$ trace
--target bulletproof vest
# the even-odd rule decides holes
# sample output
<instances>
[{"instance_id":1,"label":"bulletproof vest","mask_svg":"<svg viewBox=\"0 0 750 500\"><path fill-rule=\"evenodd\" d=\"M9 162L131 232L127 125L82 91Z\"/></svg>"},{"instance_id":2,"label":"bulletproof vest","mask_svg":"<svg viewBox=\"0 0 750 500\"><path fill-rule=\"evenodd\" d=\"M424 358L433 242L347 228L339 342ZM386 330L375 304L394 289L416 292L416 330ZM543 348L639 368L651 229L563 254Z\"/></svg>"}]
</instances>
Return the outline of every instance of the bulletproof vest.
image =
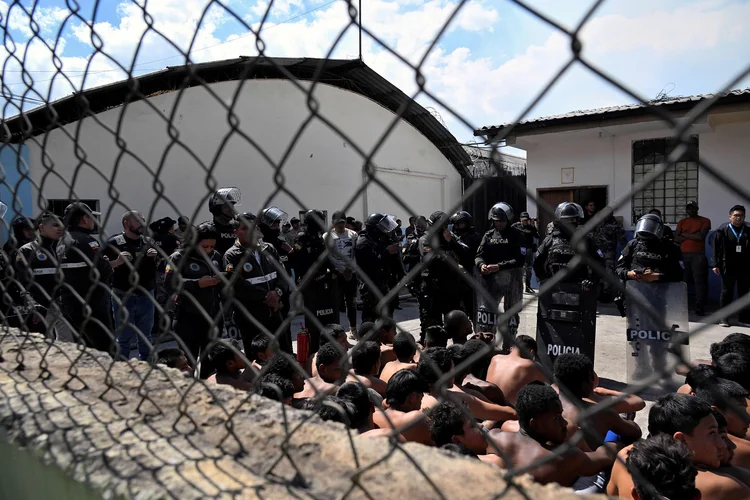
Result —
<instances>
[{"instance_id":1,"label":"bulletproof vest","mask_svg":"<svg viewBox=\"0 0 750 500\"><path fill-rule=\"evenodd\" d=\"M593 231L592 237L598 248L604 252L611 252L615 250L616 246L615 235L617 222L606 221Z\"/></svg>"},{"instance_id":2,"label":"bulletproof vest","mask_svg":"<svg viewBox=\"0 0 750 500\"><path fill-rule=\"evenodd\" d=\"M633 267L641 270L650 269L657 272L661 272L665 267L665 260L668 256L663 246L659 241L649 242L638 239L634 248L632 264Z\"/></svg>"},{"instance_id":3,"label":"bulletproof vest","mask_svg":"<svg viewBox=\"0 0 750 500\"><path fill-rule=\"evenodd\" d=\"M554 230L551 236L552 240L548 251L547 260L547 270L550 275L553 275L562 269L566 268L568 264L576 254L575 250L568 240L559 230Z\"/></svg>"}]
</instances>

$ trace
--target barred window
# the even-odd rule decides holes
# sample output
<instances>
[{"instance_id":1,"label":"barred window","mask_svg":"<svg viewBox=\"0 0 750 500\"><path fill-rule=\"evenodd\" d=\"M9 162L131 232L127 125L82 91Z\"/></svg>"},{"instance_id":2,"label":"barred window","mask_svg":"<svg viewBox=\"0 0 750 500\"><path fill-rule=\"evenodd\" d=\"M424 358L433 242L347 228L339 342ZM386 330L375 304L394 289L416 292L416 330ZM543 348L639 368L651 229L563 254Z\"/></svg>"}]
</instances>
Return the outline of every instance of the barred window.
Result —
<instances>
[{"instance_id":1,"label":"barred window","mask_svg":"<svg viewBox=\"0 0 750 500\"><path fill-rule=\"evenodd\" d=\"M675 164L670 166L665 173L640 192L633 195L632 202L632 224L643 215L655 208L661 211L664 222L672 225L685 216L685 206L688 200L698 200L698 162L699 156L698 135L689 137L686 151ZM632 185L639 183L665 161L679 144L677 138L662 138L636 141L632 145Z\"/></svg>"},{"instance_id":2,"label":"barred window","mask_svg":"<svg viewBox=\"0 0 750 500\"><path fill-rule=\"evenodd\" d=\"M61 218L64 216L65 209L68 205L77 201L84 203L94 211L99 211L99 200L89 199L82 199L78 200L72 199L48 199L48 210L56 215Z\"/></svg>"}]
</instances>

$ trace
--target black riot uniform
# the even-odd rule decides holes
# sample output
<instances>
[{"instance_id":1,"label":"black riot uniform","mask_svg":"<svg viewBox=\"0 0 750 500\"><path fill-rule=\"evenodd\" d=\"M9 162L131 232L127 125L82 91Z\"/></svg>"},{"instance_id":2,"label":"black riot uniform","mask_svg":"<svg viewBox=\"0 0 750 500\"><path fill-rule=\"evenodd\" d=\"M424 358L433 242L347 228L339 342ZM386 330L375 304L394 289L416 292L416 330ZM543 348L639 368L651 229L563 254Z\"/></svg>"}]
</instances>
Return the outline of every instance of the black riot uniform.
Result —
<instances>
[{"instance_id":1,"label":"black riot uniform","mask_svg":"<svg viewBox=\"0 0 750 500\"><path fill-rule=\"evenodd\" d=\"M234 245L224 254L223 261L227 279L233 280L234 300L243 306L233 307L233 320L242 337L244 346L248 349L253 339L263 331L255 325L253 319L265 327L271 334L276 335L281 346L291 345L290 333L288 328L280 332L283 316L284 301L288 300L289 288L278 271L281 267L278 256L273 246L262 241L262 233L254 226L255 216L249 212L238 216L238 238ZM245 235L245 230L257 232L249 237L251 245L243 246L240 242L239 236ZM275 308L265 303L274 296L278 297L278 303ZM245 227L250 223L250 228Z\"/></svg>"},{"instance_id":2,"label":"black riot uniform","mask_svg":"<svg viewBox=\"0 0 750 500\"><path fill-rule=\"evenodd\" d=\"M3 253L0 256L0 277L3 287L3 296L0 302L0 309L5 317L9 317L11 326L18 326L20 318L15 316L20 312L16 307L22 304L22 290L15 276L14 265L18 251L23 245L32 241L27 236L28 231L33 229L30 219L24 216L16 216L10 224L11 232L8 239L2 248ZM6 205L2 204L4 208L3 213L8 210Z\"/></svg>"},{"instance_id":3,"label":"black riot uniform","mask_svg":"<svg viewBox=\"0 0 750 500\"><path fill-rule=\"evenodd\" d=\"M522 221L530 219L528 212L524 212L520 215L521 221L515 223L511 226L523 233L524 244L526 249L524 264L524 281L526 292L534 292L531 288L531 282L533 266L533 256L537 249L537 242L540 237L538 230L534 224L530 222L525 225Z\"/></svg>"},{"instance_id":4,"label":"black riot uniform","mask_svg":"<svg viewBox=\"0 0 750 500\"><path fill-rule=\"evenodd\" d=\"M535 272L541 283L550 278L558 272L568 269L568 264L576 256L576 251L570 242L570 238L563 227L556 223L552 233L544 239L538 248L533 266ZM599 276L591 270L590 266L582 264L569 271L561 282L582 284L586 289L599 282ZM587 235L585 243L588 257L603 264L603 254L596 246L592 238Z\"/></svg>"},{"instance_id":5,"label":"black riot uniform","mask_svg":"<svg viewBox=\"0 0 750 500\"><path fill-rule=\"evenodd\" d=\"M424 340L428 326L444 325L444 315L454 310L461 309L461 302L464 282L461 276L462 271L459 267L459 262L464 261L470 257L468 247L464 244L459 242L455 235L449 232L448 239L444 236L443 231L448 220L448 215L439 211L434 213L429 217L428 222L432 229L419 239L420 251L425 266L420 275L420 286L418 295L421 329L421 340Z\"/></svg>"},{"instance_id":6,"label":"black riot uniform","mask_svg":"<svg viewBox=\"0 0 750 500\"><path fill-rule=\"evenodd\" d=\"M684 277L684 265L680 248L663 237L663 223L657 215L649 214L638 219L635 229L636 238L628 242L617 262L616 271L619 278L624 281L632 279L644 279L647 273L659 275L653 282L681 282ZM649 343L649 349L652 367L663 367L666 360L667 351L665 345L660 343ZM637 366L633 378L638 380L647 371L648 361L647 356L638 356L633 359ZM657 312L664 312L669 305L664 302L667 298L656 293L650 304ZM631 271L635 272L635 277L627 276Z\"/></svg>"},{"instance_id":7,"label":"black riot uniform","mask_svg":"<svg viewBox=\"0 0 750 500\"><path fill-rule=\"evenodd\" d=\"M384 295L388 292L387 277L389 262L387 249L390 241L389 235L397 225L393 217L382 213L374 213L369 216L365 222L365 228L358 236L355 246L355 256L356 264L375 286L376 290L371 289L363 280L360 284L360 295L363 303L362 310L362 322L375 321L381 317L376 308L378 301L377 293Z\"/></svg>"},{"instance_id":8,"label":"black riot uniform","mask_svg":"<svg viewBox=\"0 0 750 500\"><path fill-rule=\"evenodd\" d=\"M40 320L46 316L46 310L50 308L59 294L59 288L64 279L62 271L58 266L57 249L58 240L47 238L40 239L26 244L19 249L15 262L16 278L21 287L21 295L25 311L37 310L37 322L26 321L30 331L45 333L48 326L45 321Z\"/></svg>"},{"instance_id":9,"label":"black riot uniform","mask_svg":"<svg viewBox=\"0 0 750 500\"><path fill-rule=\"evenodd\" d=\"M232 223L235 216L235 206L239 205L241 194L239 188L221 188L209 198L209 211L214 215L213 222L217 235L216 246L215 250L222 255L235 244L236 238L234 233L235 225Z\"/></svg>"},{"instance_id":10,"label":"black riot uniform","mask_svg":"<svg viewBox=\"0 0 750 500\"><path fill-rule=\"evenodd\" d=\"M177 222L169 217L165 217L150 224L149 228L152 232L153 242L160 250L157 260L157 266L155 290L155 298L158 304L163 308L165 307L169 298L165 284L167 260L180 246L180 241L177 236L171 230ZM154 314L154 323L152 331L152 337L157 339L169 329L169 316L163 316L156 307Z\"/></svg>"},{"instance_id":11,"label":"black riot uniform","mask_svg":"<svg viewBox=\"0 0 750 500\"><path fill-rule=\"evenodd\" d=\"M325 214L319 210L309 210L304 217L305 230L299 233L294 247L295 251L294 266L298 288L306 280L305 284L301 289L305 307L314 315L322 325L339 322L338 302L332 282L333 276L333 267L328 259L324 259L315 269L309 279L307 276L326 249L323 233L325 232ZM306 319L306 327L310 336L310 355L318 351L320 343L320 332L310 319Z\"/></svg>"},{"instance_id":12,"label":"black riot uniform","mask_svg":"<svg viewBox=\"0 0 750 500\"><path fill-rule=\"evenodd\" d=\"M472 215L466 211L459 211L451 217L452 230L459 242L467 247L468 251L464 252L460 262L463 271L473 276L475 264L475 258L483 236L477 232L474 226ZM461 285L463 289L462 297L463 309L470 317L474 317L475 307L475 295L474 288L468 283L464 281Z\"/></svg>"},{"instance_id":13,"label":"black riot uniform","mask_svg":"<svg viewBox=\"0 0 750 500\"><path fill-rule=\"evenodd\" d=\"M406 236L406 241L402 250L402 261L408 270L420 262L421 258L420 251L419 240L425 233L427 229L427 222L425 218L420 216L415 225L415 230Z\"/></svg>"},{"instance_id":14,"label":"black riot uniform","mask_svg":"<svg viewBox=\"0 0 750 500\"><path fill-rule=\"evenodd\" d=\"M263 241L272 245L278 254L279 258L279 262L283 265L288 275L292 276L294 257L294 248L281 237L281 226L287 221L287 214L277 207L269 207L262 211L258 219L258 226L263 234Z\"/></svg>"},{"instance_id":15,"label":"black riot uniform","mask_svg":"<svg viewBox=\"0 0 750 500\"><path fill-rule=\"evenodd\" d=\"M87 346L108 353L115 348L110 285L114 270L105 258L99 242L93 235L95 231L95 218L98 214L82 203L74 203L65 208L65 219L69 226L68 232L58 243L57 254L60 258L60 265L65 277L65 283L61 290L61 300L63 312L73 329ZM88 227L81 225L84 217L93 223ZM86 315L86 308L91 308L91 316Z\"/></svg>"},{"instance_id":16,"label":"black riot uniform","mask_svg":"<svg viewBox=\"0 0 750 500\"><path fill-rule=\"evenodd\" d=\"M508 310L522 300L523 287L522 270L526 251L523 241L523 234L510 225L513 215L511 207L505 203L498 203L491 208L488 216L494 227L485 233L480 244L475 260L475 276L483 285L489 294L497 301L493 304L487 304L482 296L477 297L477 308L484 307L491 311L497 310L500 301L503 301L503 310ZM482 266L497 266L496 270L482 274ZM517 329L519 316L515 315L510 324L513 330Z\"/></svg>"},{"instance_id":17,"label":"black riot uniform","mask_svg":"<svg viewBox=\"0 0 750 500\"><path fill-rule=\"evenodd\" d=\"M172 254L166 267L165 284L168 296L173 299L174 333L179 336L194 359L198 359L200 350L204 350L210 341L220 335L218 331L212 333L213 324L219 325L221 321L213 321L220 307L220 299L221 283L213 286L200 287L199 282L202 277L219 277L223 268L222 257L217 251L206 254L194 246L178 250ZM216 234L210 222L198 226L196 246L201 239L216 239Z\"/></svg>"}]
</instances>

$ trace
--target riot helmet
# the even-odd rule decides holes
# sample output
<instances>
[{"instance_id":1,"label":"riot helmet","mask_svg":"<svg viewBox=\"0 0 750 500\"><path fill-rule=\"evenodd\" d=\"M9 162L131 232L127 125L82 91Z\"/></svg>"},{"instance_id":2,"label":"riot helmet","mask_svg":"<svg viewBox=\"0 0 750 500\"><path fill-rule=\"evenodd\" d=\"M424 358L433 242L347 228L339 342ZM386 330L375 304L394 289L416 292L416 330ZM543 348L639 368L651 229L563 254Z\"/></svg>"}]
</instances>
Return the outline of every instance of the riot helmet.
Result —
<instances>
[{"instance_id":1,"label":"riot helmet","mask_svg":"<svg viewBox=\"0 0 750 500\"><path fill-rule=\"evenodd\" d=\"M661 239L663 235L663 224L661 218L654 214L647 214L638 219L635 226L635 233L638 238L644 240L648 240Z\"/></svg>"},{"instance_id":2,"label":"riot helmet","mask_svg":"<svg viewBox=\"0 0 750 500\"><path fill-rule=\"evenodd\" d=\"M311 209L306 212L304 217L305 231L308 233L320 233L325 231L325 214L321 210L315 209Z\"/></svg>"},{"instance_id":3,"label":"riot helmet","mask_svg":"<svg viewBox=\"0 0 750 500\"><path fill-rule=\"evenodd\" d=\"M210 212L214 215L218 215L222 214L224 205L229 205L232 207L239 206L241 198L241 193L239 188L233 187L228 188L221 188L214 193L209 199L208 206ZM224 215L228 217L231 217L225 210ZM235 211L231 210L233 217Z\"/></svg>"},{"instance_id":4,"label":"riot helmet","mask_svg":"<svg viewBox=\"0 0 750 500\"><path fill-rule=\"evenodd\" d=\"M558 205L554 214L555 221L564 221L570 223L576 223L584 218L584 213L583 209L579 204L572 202L563 202Z\"/></svg>"},{"instance_id":5,"label":"riot helmet","mask_svg":"<svg viewBox=\"0 0 750 500\"><path fill-rule=\"evenodd\" d=\"M456 234L460 235L464 233L473 226L473 217L469 212L465 211L459 211L454 214L450 219L451 224L453 224L453 230Z\"/></svg>"},{"instance_id":6,"label":"riot helmet","mask_svg":"<svg viewBox=\"0 0 750 500\"><path fill-rule=\"evenodd\" d=\"M369 215L365 222L366 228L376 230L384 234L388 234L395 230L397 226L395 218L391 215L380 213L374 213Z\"/></svg>"},{"instance_id":7,"label":"riot helmet","mask_svg":"<svg viewBox=\"0 0 750 500\"><path fill-rule=\"evenodd\" d=\"M494 221L501 221L512 222L514 215L513 208L507 203L503 202L499 202L494 205L490 210L488 215L488 219Z\"/></svg>"},{"instance_id":8,"label":"riot helmet","mask_svg":"<svg viewBox=\"0 0 750 500\"><path fill-rule=\"evenodd\" d=\"M440 226L444 225L449 219L448 215L442 211L434 211L427 220L428 225L431 226L437 225Z\"/></svg>"},{"instance_id":9,"label":"riot helmet","mask_svg":"<svg viewBox=\"0 0 750 500\"><path fill-rule=\"evenodd\" d=\"M270 242L274 242L277 237L281 234L281 226L286 222L288 215L282 210L277 207L272 206L261 211L259 221L259 227L263 234L266 241Z\"/></svg>"}]
</instances>

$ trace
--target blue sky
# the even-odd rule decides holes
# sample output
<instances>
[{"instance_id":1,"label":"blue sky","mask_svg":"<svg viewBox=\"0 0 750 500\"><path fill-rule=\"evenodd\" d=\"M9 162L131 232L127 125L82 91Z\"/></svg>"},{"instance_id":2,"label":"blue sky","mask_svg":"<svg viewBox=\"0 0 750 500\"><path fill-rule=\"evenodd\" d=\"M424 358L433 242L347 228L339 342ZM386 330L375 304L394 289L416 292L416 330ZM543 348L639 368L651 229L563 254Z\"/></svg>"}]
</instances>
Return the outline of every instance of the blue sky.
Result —
<instances>
[{"instance_id":1,"label":"blue sky","mask_svg":"<svg viewBox=\"0 0 750 500\"><path fill-rule=\"evenodd\" d=\"M581 33L584 57L646 98L654 98L665 86L673 96L712 92L723 88L750 60L750 1L700 0L606 0ZM427 87L457 113L438 107L439 114L461 142L473 139L470 130L458 117L477 127L515 120L570 56L570 38L508 0L469 0L424 64ZM3 84L17 98L31 88L45 99L62 97L81 85L81 75L90 63L85 87L109 83L126 77L114 61L130 68L139 40L143 37L135 68L136 75L185 61L168 40L186 50L208 0L149 0L146 6L163 38L147 30L140 4L129 0L102 0L93 19L94 0L78 0L80 17L91 23L112 59L92 54L91 28L70 14L64 0L38 0L34 17L47 41L53 45L64 20L57 52L72 86L58 75L50 92L54 66L51 52L32 36L28 18L16 6L8 17L7 2L0 1L3 26L16 44L16 55L26 53L24 65L36 83L32 87L21 81L20 65L3 49L0 58L4 59ZM336 36L349 24L344 0L276 0L269 14L268 24L262 35L269 55L324 57ZM363 0L363 24L415 65L455 7L458 0ZM630 102L634 99L578 66L564 76L528 116L533 117ZM232 15L214 4L202 24L192 55L196 62L256 54L255 37ZM364 37L364 61L407 93L415 92L414 70L396 59L369 37ZM531 0L527 3L570 29L574 28L593 2L576 0ZM245 22L256 26L268 5L267 0L223 0ZM351 26L333 54L340 59L357 57L357 31ZM16 106L5 106L4 117L18 113ZM423 105L435 106L427 96L417 97ZM734 87L750 86L747 78ZM21 3L30 9L34 2L25 0ZM31 91L26 95L40 99Z\"/></svg>"}]
</instances>

